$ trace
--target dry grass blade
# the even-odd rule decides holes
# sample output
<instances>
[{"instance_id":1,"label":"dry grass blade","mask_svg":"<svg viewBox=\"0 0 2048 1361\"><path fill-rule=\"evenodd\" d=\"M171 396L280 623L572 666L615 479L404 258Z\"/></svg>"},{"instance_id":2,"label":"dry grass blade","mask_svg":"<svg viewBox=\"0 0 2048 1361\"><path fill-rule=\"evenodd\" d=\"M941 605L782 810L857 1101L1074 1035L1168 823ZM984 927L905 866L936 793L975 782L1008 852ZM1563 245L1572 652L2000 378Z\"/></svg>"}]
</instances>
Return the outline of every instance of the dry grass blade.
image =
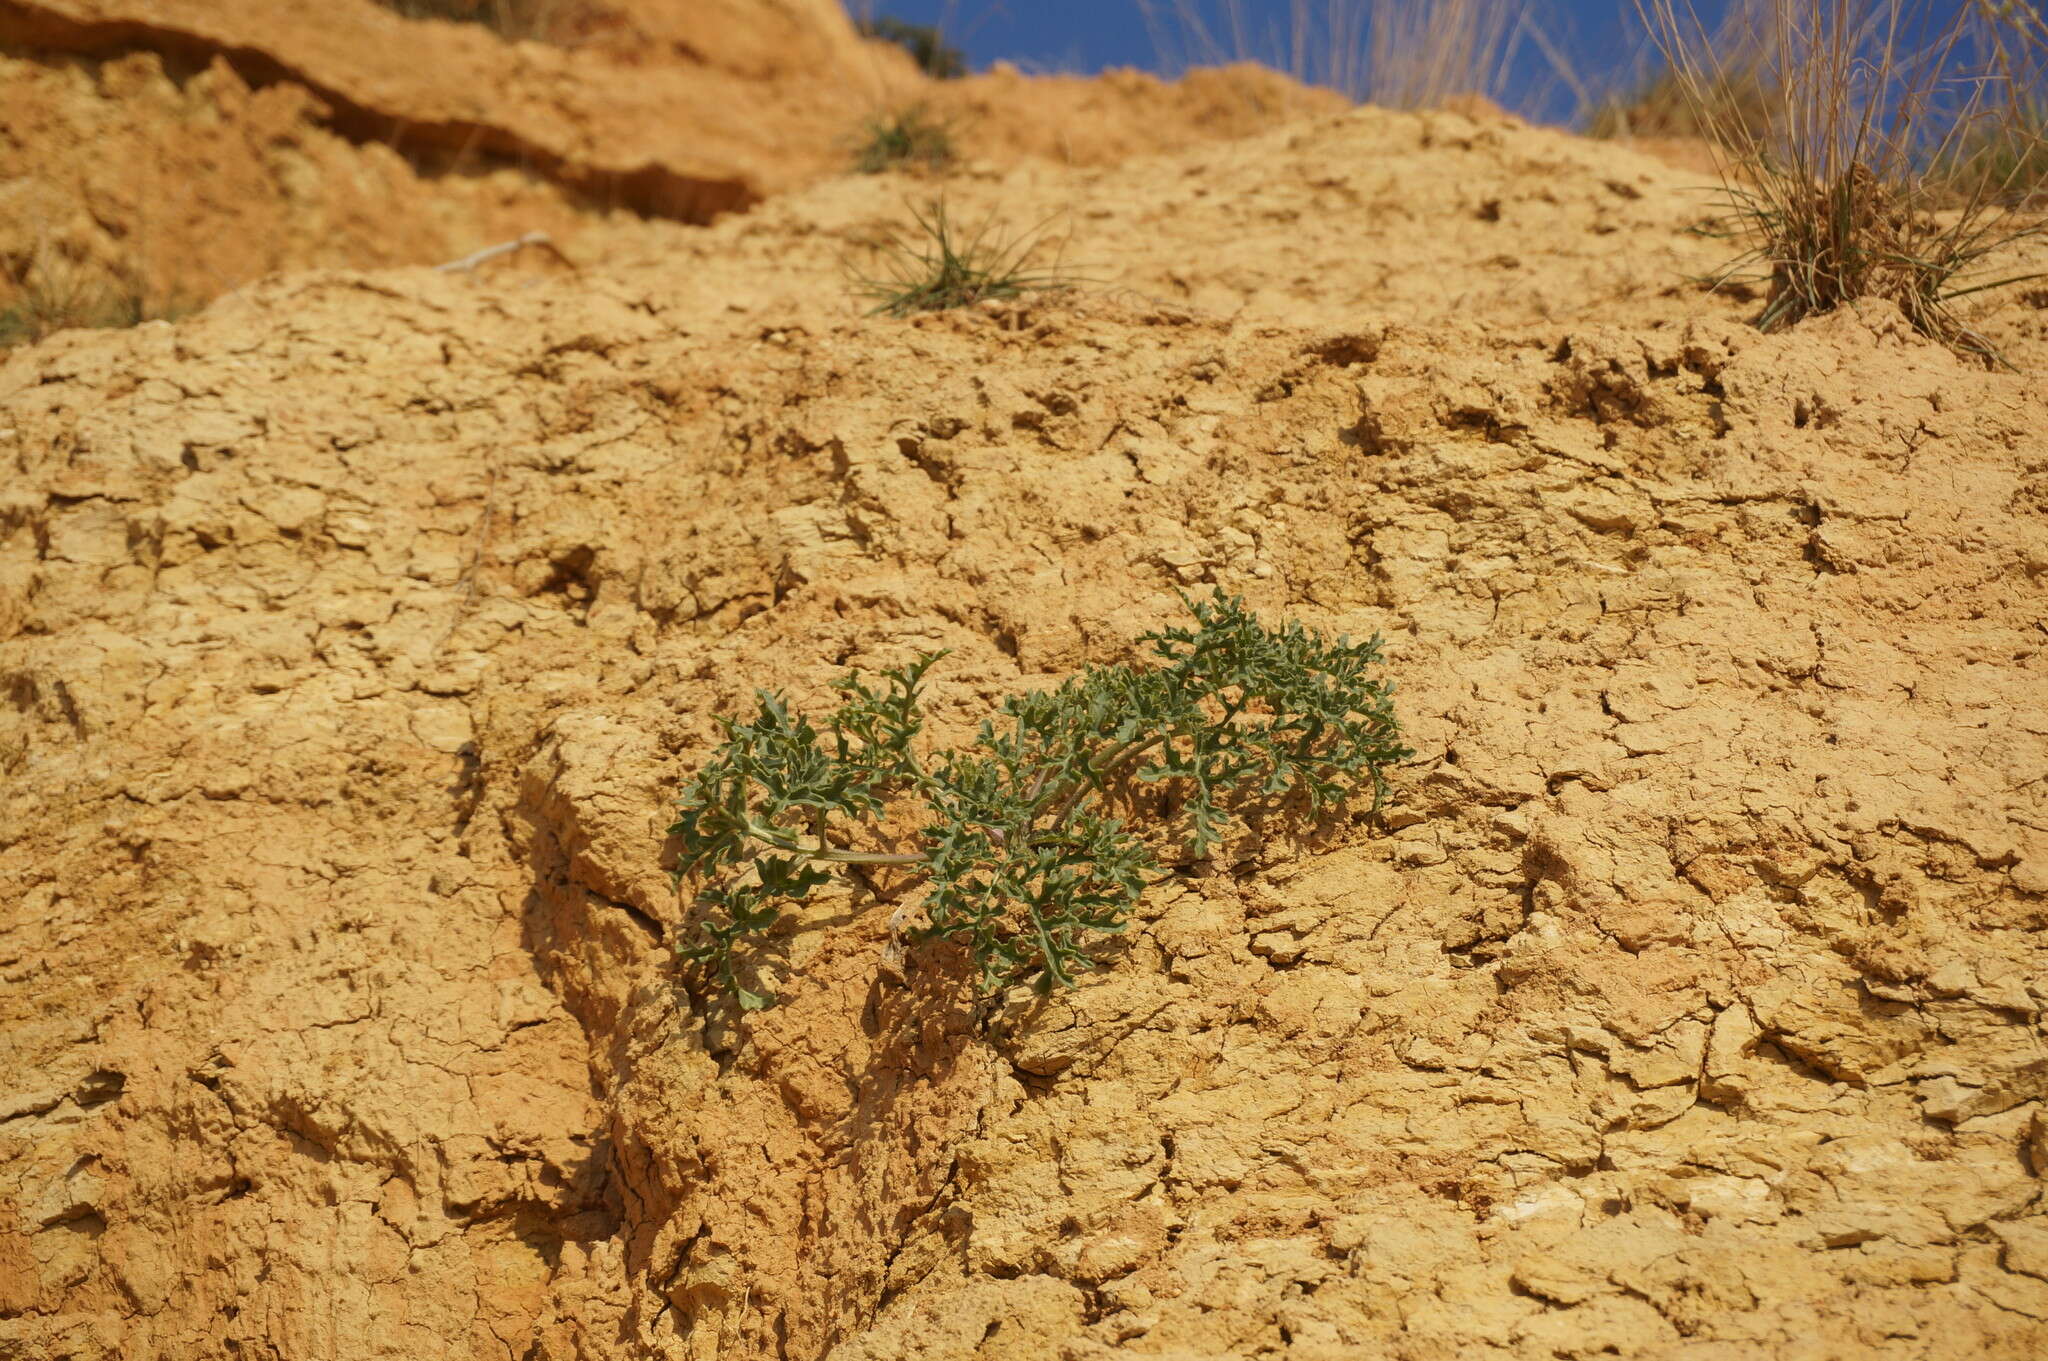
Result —
<instances>
[{"instance_id":1,"label":"dry grass blade","mask_svg":"<svg viewBox=\"0 0 2048 1361\"><path fill-rule=\"evenodd\" d=\"M1433 108L1456 96L1499 94L1526 16L1504 0L1289 0L1283 17L1254 21L1242 0L1222 0L1221 6L1204 6L1189 0L1135 0L1162 60L1177 66L1243 61L1259 61L1307 83L1328 87L1355 99L1394 108Z\"/></svg>"},{"instance_id":2,"label":"dry grass blade","mask_svg":"<svg viewBox=\"0 0 2048 1361\"><path fill-rule=\"evenodd\" d=\"M1593 110L1587 124L1588 136L1717 139L1733 128L1750 140L1767 138L1783 93L1767 83L1780 65L1771 59L1767 45L1774 30L1760 19L1758 0L1740 0L1724 13L1709 41L1716 69L1691 83L1671 65L1639 77L1625 93L1604 99Z\"/></svg>"},{"instance_id":3,"label":"dry grass blade","mask_svg":"<svg viewBox=\"0 0 2048 1361\"><path fill-rule=\"evenodd\" d=\"M1694 11L1679 0L1649 0L1644 10L1668 62L1706 129L1721 165L1727 211L1722 229L1749 242L1715 284L1746 277L1768 285L1758 327L1773 330L1865 297L1890 300L1921 333L1991 363L2003 362L1990 342L1964 324L1951 305L1959 297L2035 276L1987 279L1981 276L1990 258L2043 228L2016 218L1996 186L1981 180L1958 200L1949 167L1976 138L1999 135L2014 106L1993 96L2001 88L1998 64L2008 31L1981 26L1986 14L1901 0L1762 0L1757 14L1762 87L1776 92L1778 104L1763 128L1732 119L1716 94L1730 74Z\"/></svg>"},{"instance_id":4,"label":"dry grass blade","mask_svg":"<svg viewBox=\"0 0 2048 1361\"><path fill-rule=\"evenodd\" d=\"M880 261L879 273L853 273L856 292L875 301L871 313L901 317L1071 287L1080 280L1057 265L1034 269L1031 262L1042 242L1043 225L1016 235L1005 234L992 214L971 230L962 230L950 217L943 200L935 200L920 208L913 206L914 234L894 232L873 247Z\"/></svg>"},{"instance_id":5,"label":"dry grass blade","mask_svg":"<svg viewBox=\"0 0 2048 1361\"><path fill-rule=\"evenodd\" d=\"M1998 126L1980 131L1961 146L1949 173L1955 195L1965 198L1973 192L1985 192L2017 207L2037 205L2048 196L2048 98L2023 89L2014 94L2008 115Z\"/></svg>"},{"instance_id":6,"label":"dry grass blade","mask_svg":"<svg viewBox=\"0 0 2048 1361\"><path fill-rule=\"evenodd\" d=\"M1495 0L1426 0L1422 3L1376 4L1370 7L1368 54L1371 102L1394 108L1432 108L1457 95L1496 94L1501 84L1514 9Z\"/></svg>"},{"instance_id":7,"label":"dry grass blade","mask_svg":"<svg viewBox=\"0 0 2048 1361\"><path fill-rule=\"evenodd\" d=\"M2000 115L1969 134L1954 155L1951 176L1956 194L1965 196L1977 188L2016 206L2038 202L2048 195L2048 19L2035 0L1975 0L1973 18L1979 43L1989 54L1995 81L1992 100Z\"/></svg>"}]
</instances>

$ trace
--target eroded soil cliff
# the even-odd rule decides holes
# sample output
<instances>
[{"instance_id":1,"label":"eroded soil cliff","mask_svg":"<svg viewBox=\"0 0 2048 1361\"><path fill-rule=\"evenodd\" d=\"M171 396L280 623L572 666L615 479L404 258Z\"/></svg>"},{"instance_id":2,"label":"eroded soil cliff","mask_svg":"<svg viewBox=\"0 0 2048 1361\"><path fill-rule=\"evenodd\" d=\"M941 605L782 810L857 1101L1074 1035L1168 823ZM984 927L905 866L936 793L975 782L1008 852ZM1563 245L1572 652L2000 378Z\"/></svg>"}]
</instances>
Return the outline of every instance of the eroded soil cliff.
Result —
<instances>
[{"instance_id":1,"label":"eroded soil cliff","mask_svg":"<svg viewBox=\"0 0 2048 1361\"><path fill-rule=\"evenodd\" d=\"M1346 102L1251 65L1198 72L1172 83L1127 70L1096 78L1025 79L1010 69L943 83L925 79L896 45L861 39L835 0L591 0L590 25L555 42L513 41L481 24L415 19L379 0L0 0L0 347L14 341L8 316L30 295L77 296L80 319L119 307L172 317L284 269L439 264L535 231L579 261L603 261L677 222L702 223L849 167L872 122L920 105L948 130L961 160L1106 165L1131 156L1248 135ZM555 256L529 252L521 265L547 267Z\"/></svg>"},{"instance_id":2,"label":"eroded soil cliff","mask_svg":"<svg viewBox=\"0 0 2048 1361\"><path fill-rule=\"evenodd\" d=\"M0 1354L28 1357L867 1357L1222 1356L2037 1357L2048 1345L2048 986L2047 397L2032 377L1972 369L1872 306L1764 338L1741 303L1684 282L1716 262L1689 178L1623 152L1494 119L1365 111L1108 170L1031 164L956 181L957 208L1056 221L1083 287L1046 298L903 322L862 316L841 259L902 209L903 181L842 179L552 275L313 272L253 285L178 324L57 337L0 363ZM939 647L934 738L958 739L1005 693L1129 651L1210 582L1316 626L1383 635L1412 745L1386 816L1252 840L1154 892L1114 969L978 1035L944 955L878 968L884 922L832 902L787 942L788 1003L744 1019L679 986L666 958L682 920L660 858L675 786L758 685L819 706L834 676ZM2048 362L2042 294L1984 294L1975 319L2024 370Z\"/></svg>"}]
</instances>

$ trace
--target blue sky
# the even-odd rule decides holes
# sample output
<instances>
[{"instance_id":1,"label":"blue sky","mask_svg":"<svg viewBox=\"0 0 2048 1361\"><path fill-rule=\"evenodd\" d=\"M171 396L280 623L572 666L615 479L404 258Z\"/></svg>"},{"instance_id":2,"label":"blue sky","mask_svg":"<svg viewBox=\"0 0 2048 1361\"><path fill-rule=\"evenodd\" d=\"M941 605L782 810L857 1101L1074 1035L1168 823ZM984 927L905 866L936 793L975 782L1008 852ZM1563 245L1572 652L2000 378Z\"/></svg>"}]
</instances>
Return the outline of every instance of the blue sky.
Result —
<instances>
[{"instance_id":1,"label":"blue sky","mask_svg":"<svg viewBox=\"0 0 2048 1361\"><path fill-rule=\"evenodd\" d=\"M1148 26L1139 0L846 0L856 18L866 11L941 27L977 69L1004 58L1028 70L1091 73L1109 67L1172 68L1178 51L1162 52ZM1579 82L1599 92L1621 84L1647 60L1647 47L1633 0L1525 0L1519 12L1565 55ZM1524 110L1556 121L1569 118L1577 101L1532 40L1521 40L1507 94ZM1254 32L1281 32L1295 0L1234 0L1246 26ZM1187 0L1220 35L1228 31L1219 18L1231 0ZM1723 9L1723 0L1700 0L1699 13L1711 23ZM1171 17L1182 0L1152 0L1154 10Z\"/></svg>"},{"instance_id":2,"label":"blue sky","mask_svg":"<svg viewBox=\"0 0 2048 1361\"><path fill-rule=\"evenodd\" d=\"M1175 74L1183 54L1201 61L1252 54L1287 69L1284 43L1278 52L1261 36L1281 34L1300 0L1151 0L1152 11L1166 18L1165 45L1147 24L1143 0L845 0L853 15L886 14L913 22L938 25L978 69L1005 58L1030 71L1091 73L1117 65ZM1625 91L1653 69L1655 55L1635 0L1510 0L1507 9L1519 26L1510 45L1513 58L1499 96L1515 111L1550 122L1570 122L1586 102ZM1887 4L1897 2L1905 30L1931 37L1970 0L1871 0L1849 8L1851 13L1885 12ZM1173 37L1187 30L1172 17L1184 9L1194 12L1221 39L1220 50L1192 51ZM1671 0L1682 15L1689 9L1710 32L1728 11L1731 0ZM1239 54L1220 16L1235 9L1255 51ZM1311 12L1364 8L1369 0L1304 0ZM2048 12L2048 0L2028 0L2037 12ZM1423 0L1382 0L1418 9ZM1557 76L1560 64L1572 74L1568 80Z\"/></svg>"}]
</instances>

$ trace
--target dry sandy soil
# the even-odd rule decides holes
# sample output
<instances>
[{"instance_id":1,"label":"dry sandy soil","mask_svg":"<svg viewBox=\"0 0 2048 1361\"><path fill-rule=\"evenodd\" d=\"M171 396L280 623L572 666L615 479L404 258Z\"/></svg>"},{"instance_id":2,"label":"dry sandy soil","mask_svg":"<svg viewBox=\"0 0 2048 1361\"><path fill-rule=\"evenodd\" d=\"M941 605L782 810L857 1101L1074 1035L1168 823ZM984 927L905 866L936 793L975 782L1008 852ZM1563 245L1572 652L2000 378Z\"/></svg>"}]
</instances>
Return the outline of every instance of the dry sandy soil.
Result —
<instances>
[{"instance_id":1,"label":"dry sandy soil","mask_svg":"<svg viewBox=\"0 0 2048 1361\"><path fill-rule=\"evenodd\" d=\"M1084 284L1061 294L907 321L864 316L841 267L920 185L897 177L824 179L703 227L641 223L571 270L303 272L253 283L179 323L58 336L0 363L0 1358L964 1359L969 1358L2034 1358L2048 1353L2048 636L2048 292L1983 294L1972 316L2023 371L1969 367L1875 304L1762 337L1743 303L1684 282L1716 263L1693 178L1622 150L1492 117L1361 110L1106 166L987 163L950 181L957 211L1046 219ZM1112 660L1213 582L1277 619L1384 637L1411 745L1385 817L1249 840L1150 894L1114 968L978 1033L947 957L878 967L886 923L831 900L787 940L788 1001L744 1018L679 986L667 958L684 920L661 862L676 787L756 686L824 706L834 676L950 647L932 682L936 741L961 739L1004 693Z\"/></svg>"},{"instance_id":2,"label":"dry sandy soil","mask_svg":"<svg viewBox=\"0 0 2048 1361\"><path fill-rule=\"evenodd\" d=\"M434 264L537 230L578 258L603 259L656 224L705 221L846 168L869 120L918 103L951 126L963 157L1012 165L1025 158L1088 166L1262 131L1294 118L1341 109L1344 101L1252 66L1200 72L1171 84L1131 71L1096 79L1024 79L1011 70L936 84L923 78L897 46L862 41L830 0L602 0L617 24L576 47L503 42L476 24L408 21L376 0L0 0L0 312L38 270L81 292L110 284L157 314L175 315L280 270Z\"/></svg>"}]
</instances>

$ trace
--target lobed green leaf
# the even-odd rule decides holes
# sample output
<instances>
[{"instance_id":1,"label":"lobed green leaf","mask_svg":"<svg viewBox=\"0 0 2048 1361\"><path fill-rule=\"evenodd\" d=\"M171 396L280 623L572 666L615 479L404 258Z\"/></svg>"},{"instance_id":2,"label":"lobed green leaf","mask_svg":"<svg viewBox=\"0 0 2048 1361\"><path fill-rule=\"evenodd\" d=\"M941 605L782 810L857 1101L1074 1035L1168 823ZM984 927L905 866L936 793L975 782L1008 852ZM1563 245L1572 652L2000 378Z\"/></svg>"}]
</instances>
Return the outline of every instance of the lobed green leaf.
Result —
<instances>
[{"instance_id":1,"label":"lobed green leaf","mask_svg":"<svg viewBox=\"0 0 2048 1361\"><path fill-rule=\"evenodd\" d=\"M1101 941L1122 931L1159 862L1153 842L1178 837L1197 858L1229 834L1243 802L1298 799L1311 814L1333 807L1361 782L1371 784L1376 808L1385 791L1384 768L1412 754L1400 743L1390 683L1375 676L1380 643L1329 639L1294 622L1269 630L1237 599L1218 592L1209 601L1186 600L1196 624L1145 635L1153 665L1093 667L1053 688L1009 697L966 749L929 757L918 752L920 690L939 653L884 672L879 688L853 674L835 683L846 701L817 728L777 694L762 692L752 721L720 720L726 740L683 789L675 824L677 880L700 880L698 934L677 955L716 978L745 1009L768 1005L773 996L740 983L737 952L780 920L780 904L800 901L858 864L903 868L923 891L924 938L958 941L976 961L985 994L1025 981L1047 991L1096 966ZM1111 802L1142 786L1177 794L1178 813L1149 839L1107 812ZM906 796L921 804L919 850L909 853L848 849L875 836L892 800Z\"/></svg>"}]
</instances>

